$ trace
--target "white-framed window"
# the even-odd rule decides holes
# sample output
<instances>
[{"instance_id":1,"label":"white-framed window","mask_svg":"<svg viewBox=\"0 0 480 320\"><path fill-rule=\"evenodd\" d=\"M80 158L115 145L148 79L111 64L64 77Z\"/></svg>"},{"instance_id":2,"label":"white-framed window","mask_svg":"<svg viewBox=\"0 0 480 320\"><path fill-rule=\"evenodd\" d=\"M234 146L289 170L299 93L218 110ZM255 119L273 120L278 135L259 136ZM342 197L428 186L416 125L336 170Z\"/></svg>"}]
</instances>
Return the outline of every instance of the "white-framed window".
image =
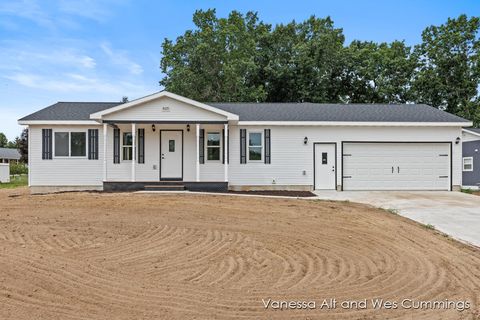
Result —
<instances>
[{"instance_id":1,"label":"white-framed window","mask_svg":"<svg viewBox=\"0 0 480 320\"><path fill-rule=\"evenodd\" d=\"M207 146L206 144L207 152L207 161L220 161L221 157L221 133L219 132L207 132Z\"/></svg>"},{"instance_id":2,"label":"white-framed window","mask_svg":"<svg viewBox=\"0 0 480 320\"><path fill-rule=\"evenodd\" d=\"M132 144L133 140L132 133L130 132L123 132L122 139L122 158L124 161L128 161L132 160Z\"/></svg>"},{"instance_id":3,"label":"white-framed window","mask_svg":"<svg viewBox=\"0 0 480 320\"><path fill-rule=\"evenodd\" d=\"M251 161L262 161L263 159L263 132L261 131L249 131L248 134L248 160Z\"/></svg>"},{"instance_id":4,"label":"white-framed window","mask_svg":"<svg viewBox=\"0 0 480 320\"><path fill-rule=\"evenodd\" d=\"M473 157L464 157L463 160L463 171L468 171L466 172L473 171Z\"/></svg>"},{"instance_id":5,"label":"white-framed window","mask_svg":"<svg viewBox=\"0 0 480 320\"><path fill-rule=\"evenodd\" d=\"M54 156L57 158L66 158L70 157L75 158L85 158L87 155L87 135L86 131L54 131Z\"/></svg>"}]
</instances>

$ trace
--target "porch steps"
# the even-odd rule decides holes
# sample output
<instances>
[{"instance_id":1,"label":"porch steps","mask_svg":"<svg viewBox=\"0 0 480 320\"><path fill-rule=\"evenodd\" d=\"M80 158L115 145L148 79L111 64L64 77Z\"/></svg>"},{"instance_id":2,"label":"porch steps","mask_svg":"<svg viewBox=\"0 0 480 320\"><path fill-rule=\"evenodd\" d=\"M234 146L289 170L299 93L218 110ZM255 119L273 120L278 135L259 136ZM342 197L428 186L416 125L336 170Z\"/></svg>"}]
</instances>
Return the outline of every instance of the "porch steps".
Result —
<instances>
[{"instance_id":1,"label":"porch steps","mask_svg":"<svg viewBox=\"0 0 480 320\"><path fill-rule=\"evenodd\" d=\"M145 191L182 191L186 190L185 186L181 184L164 184L160 185L145 185L144 188Z\"/></svg>"}]
</instances>

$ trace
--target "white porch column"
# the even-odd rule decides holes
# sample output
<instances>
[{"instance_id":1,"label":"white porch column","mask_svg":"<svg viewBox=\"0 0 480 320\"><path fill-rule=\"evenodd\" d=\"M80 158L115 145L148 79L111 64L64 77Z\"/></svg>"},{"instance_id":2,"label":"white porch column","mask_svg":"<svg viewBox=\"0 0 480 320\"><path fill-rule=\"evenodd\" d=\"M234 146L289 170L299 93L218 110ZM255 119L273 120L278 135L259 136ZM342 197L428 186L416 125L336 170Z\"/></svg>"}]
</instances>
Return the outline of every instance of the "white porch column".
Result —
<instances>
[{"instance_id":1,"label":"white porch column","mask_svg":"<svg viewBox=\"0 0 480 320\"><path fill-rule=\"evenodd\" d=\"M106 182L107 180L107 138L108 126L105 122L103 125L103 181Z\"/></svg>"},{"instance_id":2,"label":"white porch column","mask_svg":"<svg viewBox=\"0 0 480 320\"><path fill-rule=\"evenodd\" d=\"M134 182L136 181L136 175L135 171L136 165L136 124L134 123L132 123L132 129L131 127L132 133L132 154L131 181Z\"/></svg>"},{"instance_id":3,"label":"white porch column","mask_svg":"<svg viewBox=\"0 0 480 320\"><path fill-rule=\"evenodd\" d=\"M200 124L197 123L196 126L196 182L199 182L200 180L200 166L199 157L200 149L199 145L200 129Z\"/></svg>"},{"instance_id":4,"label":"white porch column","mask_svg":"<svg viewBox=\"0 0 480 320\"><path fill-rule=\"evenodd\" d=\"M228 182L228 149L228 124L225 124L224 127L224 181L227 182Z\"/></svg>"}]
</instances>

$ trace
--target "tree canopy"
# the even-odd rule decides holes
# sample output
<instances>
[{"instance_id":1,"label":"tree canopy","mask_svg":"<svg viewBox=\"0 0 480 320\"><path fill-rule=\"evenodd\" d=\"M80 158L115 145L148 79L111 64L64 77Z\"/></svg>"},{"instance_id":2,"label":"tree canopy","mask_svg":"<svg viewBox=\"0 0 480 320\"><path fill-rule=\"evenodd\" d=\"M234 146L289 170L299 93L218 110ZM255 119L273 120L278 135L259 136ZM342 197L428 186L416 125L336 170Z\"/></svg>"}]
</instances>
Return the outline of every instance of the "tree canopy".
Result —
<instances>
[{"instance_id":1,"label":"tree canopy","mask_svg":"<svg viewBox=\"0 0 480 320\"><path fill-rule=\"evenodd\" d=\"M410 48L402 41L379 43L355 40L347 45L342 29L335 26L330 17L320 18L313 16L301 22L294 21L273 26L260 21L257 13L232 11L226 18L217 18L215 10L197 10L193 16L195 30L188 30L174 41L166 38L162 45L161 69L164 75L160 82L167 90L201 101L210 102L265 102L394 103L425 103L472 120L480 126L480 41L479 36L480 18L462 15L439 26L429 26L422 32L422 42Z\"/></svg>"}]
</instances>

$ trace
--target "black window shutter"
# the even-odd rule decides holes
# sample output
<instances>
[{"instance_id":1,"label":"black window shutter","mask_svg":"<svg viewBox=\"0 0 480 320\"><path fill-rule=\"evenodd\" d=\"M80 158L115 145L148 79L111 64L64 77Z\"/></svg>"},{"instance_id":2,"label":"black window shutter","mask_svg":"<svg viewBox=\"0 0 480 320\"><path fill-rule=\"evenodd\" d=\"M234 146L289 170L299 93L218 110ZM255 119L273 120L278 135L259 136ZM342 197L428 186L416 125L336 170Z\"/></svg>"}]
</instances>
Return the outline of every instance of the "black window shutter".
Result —
<instances>
[{"instance_id":1,"label":"black window shutter","mask_svg":"<svg viewBox=\"0 0 480 320\"><path fill-rule=\"evenodd\" d=\"M116 128L114 129L113 142L113 163L117 164L120 163L120 129Z\"/></svg>"},{"instance_id":2,"label":"black window shutter","mask_svg":"<svg viewBox=\"0 0 480 320\"><path fill-rule=\"evenodd\" d=\"M145 163L145 129L138 129L138 163L142 163L141 164Z\"/></svg>"},{"instance_id":3,"label":"black window shutter","mask_svg":"<svg viewBox=\"0 0 480 320\"><path fill-rule=\"evenodd\" d=\"M265 129L264 132L264 163L266 164L270 164L271 162L271 133L270 129Z\"/></svg>"},{"instance_id":4,"label":"black window shutter","mask_svg":"<svg viewBox=\"0 0 480 320\"><path fill-rule=\"evenodd\" d=\"M222 129L222 138L221 136L222 144L221 150L222 154L222 163L225 164L225 129Z\"/></svg>"},{"instance_id":5,"label":"black window shutter","mask_svg":"<svg viewBox=\"0 0 480 320\"><path fill-rule=\"evenodd\" d=\"M240 129L240 162L241 164L245 164L246 162L246 129Z\"/></svg>"},{"instance_id":6,"label":"black window shutter","mask_svg":"<svg viewBox=\"0 0 480 320\"><path fill-rule=\"evenodd\" d=\"M227 142L228 140L227 147L227 165L229 162L229 157L230 151L229 153L230 141L230 132L228 128L227 130Z\"/></svg>"},{"instance_id":7,"label":"black window shutter","mask_svg":"<svg viewBox=\"0 0 480 320\"><path fill-rule=\"evenodd\" d=\"M93 160L98 160L98 129L88 129L88 159Z\"/></svg>"},{"instance_id":8,"label":"black window shutter","mask_svg":"<svg viewBox=\"0 0 480 320\"><path fill-rule=\"evenodd\" d=\"M199 136L199 162L200 164L204 164L205 162L204 150L205 142L204 144L205 138L205 131L204 129L200 129Z\"/></svg>"},{"instance_id":9,"label":"black window shutter","mask_svg":"<svg viewBox=\"0 0 480 320\"><path fill-rule=\"evenodd\" d=\"M42 129L42 159L52 159L52 129Z\"/></svg>"}]
</instances>

